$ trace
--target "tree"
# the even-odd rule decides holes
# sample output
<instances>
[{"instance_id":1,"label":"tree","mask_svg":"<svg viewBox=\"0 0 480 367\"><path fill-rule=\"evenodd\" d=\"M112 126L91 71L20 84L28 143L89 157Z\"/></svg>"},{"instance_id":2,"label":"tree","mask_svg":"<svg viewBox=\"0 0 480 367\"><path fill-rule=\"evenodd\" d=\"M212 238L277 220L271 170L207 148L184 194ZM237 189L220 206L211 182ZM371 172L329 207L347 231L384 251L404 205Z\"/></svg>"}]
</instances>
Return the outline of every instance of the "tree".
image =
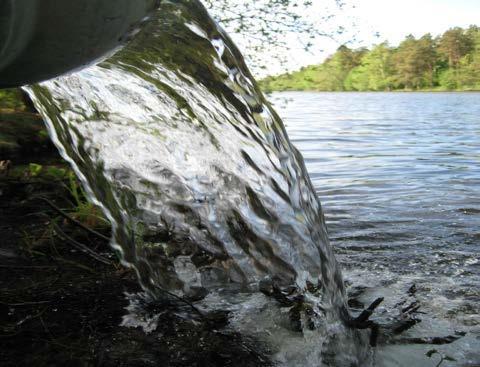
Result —
<instances>
[{"instance_id":1,"label":"tree","mask_svg":"<svg viewBox=\"0 0 480 367\"><path fill-rule=\"evenodd\" d=\"M387 45L389 44L385 42L376 46L362 57L360 65L351 70L345 82L346 90L357 90L361 91L368 90L378 91L383 90L390 90L393 86L392 78L393 74L392 55L392 49Z\"/></svg>"},{"instance_id":2,"label":"tree","mask_svg":"<svg viewBox=\"0 0 480 367\"><path fill-rule=\"evenodd\" d=\"M343 44L337 49L336 53L326 60L317 78L321 80L321 86L323 90L334 91L341 91L345 90L345 84L344 82L347 76L353 68L357 67L360 63L362 58L366 51L365 49L352 50Z\"/></svg>"},{"instance_id":3,"label":"tree","mask_svg":"<svg viewBox=\"0 0 480 367\"><path fill-rule=\"evenodd\" d=\"M443 36L434 39L431 34L426 34L418 39L410 35L396 48L391 47L386 43L379 44L370 51L364 49L352 50L347 47L342 46L321 64L306 67L287 76L272 77L261 84L268 90L324 90L328 91L351 90L363 91L368 90L377 91L397 89L427 89L435 88L455 90L480 90L480 27L472 26L465 30L460 28L447 31ZM451 66L445 53L447 40L455 37L464 39L464 46L457 48L464 50L455 57L451 56Z\"/></svg>"},{"instance_id":4,"label":"tree","mask_svg":"<svg viewBox=\"0 0 480 367\"><path fill-rule=\"evenodd\" d=\"M476 26L470 26L467 30L466 34L470 38L472 47L471 53L467 55L463 58L468 65L464 73L463 81L464 85L472 89L480 90L480 27Z\"/></svg>"},{"instance_id":5,"label":"tree","mask_svg":"<svg viewBox=\"0 0 480 367\"><path fill-rule=\"evenodd\" d=\"M438 56L435 42L430 32L420 38L418 41L417 46L418 57L417 61L419 64L419 69L423 72L424 78L422 87L428 87L430 88L434 86L435 82L436 64L437 66Z\"/></svg>"},{"instance_id":6,"label":"tree","mask_svg":"<svg viewBox=\"0 0 480 367\"><path fill-rule=\"evenodd\" d=\"M243 50L245 56L254 70L265 69L269 62L275 59L280 60L285 63L289 56L287 51L299 45L306 51L311 51L317 38L324 37L330 38L344 33L345 28L338 26L332 28L329 23L334 16L332 10L314 20L310 19L308 15L314 4L311 0L203 0L204 4L217 21L231 34L241 35ZM333 3L337 9L342 9L345 5L344 0L316 0L324 2L326 6Z\"/></svg>"},{"instance_id":7,"label":"tree","mask_svg":"<svg viewBox=\"0 0 480 367\"><path fill-rule=\"evenodd\" d=\"M443 59L444 64L443 69L440 75L440 84L443 88L450 89L475 89L479 87L480 83L480 31L478 26L472 26L465 30L458 28L453 28L444 33L439 42L439 52Z\"/></svg>"},{"instance_id":8,"label":"tree","mask_svg":"<svg viewBox=\"0 0 480 367\"><path fill-rule=\"evenodd\" d=\"M459 64L461 59L471 51L473 47L473 43L472 40L467 33L461 28L458 27L447 30L443 35L440 40L438 49L440 54L447 60L450 68L456 68Z\"/></svg>"},{"instance_id":9,"label":"tree","mask_svg":"<svg viewBox=\"0 0 480 367\"><path fill-rule=\"evenodd\" d=\"M470 39L471 45L473 50L478 50L480 47L480 27L475 25L471 25L466 31L466 36Z\"/></svg>"},{"instance_id":10,"label":"tree","mask_svg":"<svg viewBox=\"0 0 480 367\"><path fill-rule=\"evenodd\" d=\"M269 77L263 80L261 84L265 90L312 90L341 91L345 90L345 79L352 69L359 65L363 56L368 50L362 49L353 50L344 45L339 47L335 53L326 60L323 64L304 67L296 72L283 74L276 77Z\"/></svg>"},{"instance_id":11,"label":"tree","mask_svg":"<svg viewBox=\"0 0 480 367\"><path fill-rule=\"evenodd\" d=\"M429 33L418 40L417 41L413 35L409 35L399 46L394 56L396 71L395 79L398 87L403 87L411 89L418 89L426 86L433 87L436 58L435 43Z\"/></svg>"}]
</instances>

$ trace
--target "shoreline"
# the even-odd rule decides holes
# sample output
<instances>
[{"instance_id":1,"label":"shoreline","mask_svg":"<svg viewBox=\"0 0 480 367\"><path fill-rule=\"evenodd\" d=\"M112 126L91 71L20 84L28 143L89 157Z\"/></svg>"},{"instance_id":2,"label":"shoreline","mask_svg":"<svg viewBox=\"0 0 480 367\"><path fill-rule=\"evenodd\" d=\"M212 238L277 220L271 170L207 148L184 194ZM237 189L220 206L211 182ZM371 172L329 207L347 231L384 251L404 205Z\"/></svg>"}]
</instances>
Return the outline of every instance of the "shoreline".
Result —
<instances>
[{"instance_id":1,"label":"shoreline","mask_svg":"<svg viewBox=\"0 0 480 367\"><path fill-rule=\"evenodd\" d=\"M443 90L433 89L411 90L393 90L375 91L371 90L361 91L339 91L317 90L314 89L310 90L298 90L289 89L285 90L263 90L263 93L268 94L274 93L291 92L319 93L480 93L480 89L478 90Z\"/></svg>"}]
</instances>

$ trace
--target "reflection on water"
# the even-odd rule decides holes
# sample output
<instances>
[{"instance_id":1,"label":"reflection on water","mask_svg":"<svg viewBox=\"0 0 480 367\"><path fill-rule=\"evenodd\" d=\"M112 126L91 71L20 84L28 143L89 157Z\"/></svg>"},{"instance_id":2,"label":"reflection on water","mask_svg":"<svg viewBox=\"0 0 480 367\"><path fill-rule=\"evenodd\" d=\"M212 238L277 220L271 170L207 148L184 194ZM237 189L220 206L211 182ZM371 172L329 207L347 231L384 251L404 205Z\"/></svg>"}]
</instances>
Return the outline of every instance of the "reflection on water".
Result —
<instances>
[{"instance_id":1,"label":"reflection on water","mask_svg":"<svg viewBox=\"0 0 480 367\"><path fill-rule=\"evenodd\" d=\"M446 335L458 330L468 331L468 336L451 345L435 347L458 360L447 365L478 366L480 362L480 140L480 93L276 93L273 97L293 142L303 155L310 175L324 208L330 237L343 267L346 279L354 285L367 287L364 298L366 302L380 295L385 296L387 304L415 283L418 290L418 296L423 302L423 322L411 331L409 335ZM433 346L407 346L386 349L379 353L379 365L396 366L436 366L438 358L430 360L424 354Z\"/></svg>"}]
</instances>

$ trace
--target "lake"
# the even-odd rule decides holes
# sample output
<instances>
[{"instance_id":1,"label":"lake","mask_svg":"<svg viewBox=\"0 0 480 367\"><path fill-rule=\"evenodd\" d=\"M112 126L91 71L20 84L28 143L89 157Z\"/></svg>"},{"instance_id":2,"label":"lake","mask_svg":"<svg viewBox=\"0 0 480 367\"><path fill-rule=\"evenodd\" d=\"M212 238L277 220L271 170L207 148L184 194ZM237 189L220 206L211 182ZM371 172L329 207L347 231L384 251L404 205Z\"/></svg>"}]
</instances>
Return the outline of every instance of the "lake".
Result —
<instances>
[{"instance_id":1,"label":"lake","mask_svg":"<svg viewBox=\"0 0 480 367\"><path fill-rule=\"evenodd\" d=\"M284 92L272 94L271 99L284 120L291 140L302 153L312 180L323 205L331 240L343 269L345 279L357 289L366 289L361 298L367 303L380 296L385 296L385 307L392 307L414 283L423 310L422 322L407 333L409 337L444 336L460 331L468 332L466 336L453 344L436 346L426 345L389 346L380 349L377 356L378 366L436 366L440 360L438 354L429 359L425 353L433 348L458 362L444 362L441 366L480 366L480 360L480 125L480 93L328 93Z\"/></svg>"}]
</instances>

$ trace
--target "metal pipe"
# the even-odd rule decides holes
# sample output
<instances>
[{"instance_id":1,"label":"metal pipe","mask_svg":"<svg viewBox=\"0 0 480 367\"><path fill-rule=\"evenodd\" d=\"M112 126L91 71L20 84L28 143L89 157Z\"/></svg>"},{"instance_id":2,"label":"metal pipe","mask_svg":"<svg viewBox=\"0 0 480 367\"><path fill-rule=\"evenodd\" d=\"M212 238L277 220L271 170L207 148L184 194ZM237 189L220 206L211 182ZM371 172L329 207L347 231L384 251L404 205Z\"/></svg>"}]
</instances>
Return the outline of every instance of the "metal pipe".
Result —
<instances>
[{"instance_id":1,"label":"metal pipe","mask_svg":"<svg viewBox=\"0 0 480 367\"><path fill-rule=\"evenodd\" d=\"M141 26L152 12L158 7L159 0L0 0L0 88L16 87L49 79L89 65L109 55L128 40Z\"/></svg>"}]
</instances>

